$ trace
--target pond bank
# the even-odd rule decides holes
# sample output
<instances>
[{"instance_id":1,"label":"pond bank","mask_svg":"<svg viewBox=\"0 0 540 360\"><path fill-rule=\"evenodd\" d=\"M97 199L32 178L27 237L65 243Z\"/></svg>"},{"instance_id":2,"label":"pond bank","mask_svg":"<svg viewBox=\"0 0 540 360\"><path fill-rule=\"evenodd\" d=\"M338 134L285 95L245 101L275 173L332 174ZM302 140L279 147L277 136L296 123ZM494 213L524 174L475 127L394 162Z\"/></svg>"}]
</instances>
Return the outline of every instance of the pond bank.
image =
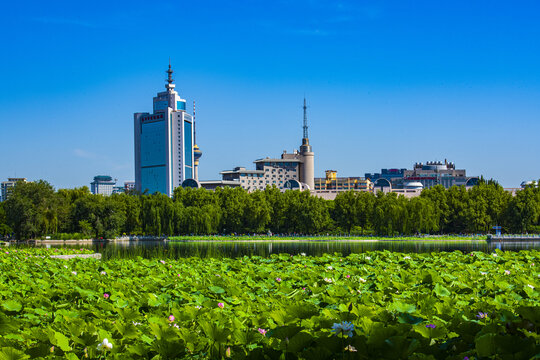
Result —
<instances>
[{"instance_id":1,"label":"pond bank","mask_svg":"<svg viewBox=\"0 0 540 360\"><path fill-rule=\"evenodd\" d=\"M62 259L67 260L77 258L90 258L101 259L102 255L99 253L94 253L92 254L79 254L59 255L54 255L50 256L51 258Z\"/></svg>"},{"instance_id":2,"label":"pond bank","mask_svg":"<svg viewBox=\"0 0 540 360\"><path fill-rule=\"evenodd\" d=\"M165 242L183 243L196 242L221 243L267 243L272 242L276 243L283 242L361 242L369 243L374 242L440 242L457 241L461 242L476 241L485 241L489 238L486 236L476 237L470 236L450 236L445 235L441 236L409 237L382 237L368 236L364 237L360 236L308 236L304 237L292 236L185 236L163 237L141 236L128 236L111 239L68 239L64 240L56 239L33 239L22 241L12 240L3 242L7 245L21 245L25 244L30 245L87 245L109 243L123 243L127 244Z\"/></svg>"}]
</instances>

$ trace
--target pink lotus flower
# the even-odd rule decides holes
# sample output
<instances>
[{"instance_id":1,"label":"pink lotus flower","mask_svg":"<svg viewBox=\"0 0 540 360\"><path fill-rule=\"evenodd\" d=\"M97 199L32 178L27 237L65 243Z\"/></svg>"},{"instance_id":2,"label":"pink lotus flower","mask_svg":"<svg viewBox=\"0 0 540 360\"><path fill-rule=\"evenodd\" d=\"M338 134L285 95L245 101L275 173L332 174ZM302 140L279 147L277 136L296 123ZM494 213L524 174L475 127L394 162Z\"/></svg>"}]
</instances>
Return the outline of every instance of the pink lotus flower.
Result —
<instances>
[{"instance_id":1,"label":"pink lotus flower","mask_svg":"<svg viewBox=\"0 0 540 360\"><path fill-rule=\"evenodd\" d=\"M220 302L217 304L219 308L223 309L224 307L224 303Z\"/></svg>"},{"instance_id":2,"label":"pink lotus flower","mask_svg":"<svg viewBox=\"0 0 540 360\"><path fill-rule=\"evenodd\" d=\"M104 293L103 296L106 300L107 299L111 296L107 293Z\"/></svg>"},{"instance_id":3,"label":"pink lotus flower","mask_svg":"<svg viewBox=\"0 0 540 360\"><path fill-rule=\"evenodd\" d=\"M488 317L488 314L487 313L479 312L478 315L475 316L479 319L484 319Z\"/></svg>"},{"instance_id":4,"label":"pink lotus flower","mask_svg":"<svg viewBox=\"0 0 540 360\"><path fill-rule=\"evenodd\" d=\"M169 321L172 322L176 319L175 318L173 315L170 315L168 318Z\"/></svg>"},{"instance_id":5,"label":"pink lotus flower","mask_svg":"<svg viewBox=\"0 0 540 360\"><path fill-rule=\"evenodd\" d=\"M262 328L258 328L258 332L264 336L266 335L267 331L267 330Z\"/></svg>"},{"instance_id":6,"label":"pink lotus flower","mask_svg":"<svg viewBox=\"0 0 540 360\"><path fill-rule=\"evenodd\" d=\"M276 280L277 282L281 282L283 280L281 278L277 277Z\"/></svg>"},{"instance_id":7,"label":"pink lotus flower","mask_svg":"<svg viewBox=\"0 0 540 360\"><path fill-rule=\"evenodd\" d=\"M350 275L346 275L346 278L350 278Z\"/></svg>"}]
</instances>

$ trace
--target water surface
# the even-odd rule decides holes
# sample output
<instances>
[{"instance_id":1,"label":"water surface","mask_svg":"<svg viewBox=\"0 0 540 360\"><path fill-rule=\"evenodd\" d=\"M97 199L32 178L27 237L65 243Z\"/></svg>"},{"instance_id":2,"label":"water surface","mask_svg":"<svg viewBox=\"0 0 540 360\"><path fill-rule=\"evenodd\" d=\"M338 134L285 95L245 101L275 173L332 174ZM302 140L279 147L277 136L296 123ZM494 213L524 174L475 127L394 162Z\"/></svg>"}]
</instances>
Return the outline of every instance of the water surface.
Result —
<instances>
[{"instance_id":1,"label":"water surface","mask_svg":"<svg viewBox=\"0 0 540 360\"><path fill-rule=\"evenodd\" d=\"M272 254L286 253L294 255L304 253L309 256L319 256L325 253L331 254L338 253L344 256L354 253L385 250L397 252L412 253L423 253L458 250L465 253L473 251L493 252L496 248L505 251L518 251L524 249L535 249L540 250L540 242L495 242L489 243L484 240L460 241L391 241L387 240L375 241L357 241L343 240L339 241L252 241L226 242L192 241L173 241L101 242L97 243L80 245L49 245L53 247L89 248L101 253L104 259L120 257L157 257L161 256L170 258L195 257L227 257L260 256L266 257Z\"/></svg>"}]
</instances>

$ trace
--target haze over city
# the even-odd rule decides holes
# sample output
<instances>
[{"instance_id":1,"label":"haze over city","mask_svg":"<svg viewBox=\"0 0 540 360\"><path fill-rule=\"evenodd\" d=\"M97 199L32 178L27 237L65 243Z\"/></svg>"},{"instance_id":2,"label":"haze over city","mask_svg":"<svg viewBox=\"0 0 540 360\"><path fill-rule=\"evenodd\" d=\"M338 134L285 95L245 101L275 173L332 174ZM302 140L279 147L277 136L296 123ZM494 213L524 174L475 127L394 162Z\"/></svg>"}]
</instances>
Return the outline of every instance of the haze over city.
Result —
<instances>
[{"instance_id":1,"label":"haze over city","mask_svg":"<svg viewBox=\"0 0 540 360\"><path fill-rule=\"evenodd\" d=\"M253 160L297 148L302 132L302 101L307 97L310 139L316 155L314 176L324 176L324 169L337 169L339 176L359 176L385 168L411 168L415 162L448 159L471 174L496 179L505 187L518 187L522 181L540 178L537 168L540 99L539 5L532 1L475 3L461 1L449 3L380 1L223 2L186 3L169 1L117 3L46 3L32 2L6 4L0 16L4 55L0 59L0 123L2 127L0 179L11 177L46 180L59 189L89 185L95 175L106 174L123 181L134 179L133 112L152 111L152 97L164 88L169 57L173 66L176 89L188 103L197 102L197 143L203 151L199 173L200 179L220 179L219 171L239 166L253 167Z\"/></svg>"}]
</instances>

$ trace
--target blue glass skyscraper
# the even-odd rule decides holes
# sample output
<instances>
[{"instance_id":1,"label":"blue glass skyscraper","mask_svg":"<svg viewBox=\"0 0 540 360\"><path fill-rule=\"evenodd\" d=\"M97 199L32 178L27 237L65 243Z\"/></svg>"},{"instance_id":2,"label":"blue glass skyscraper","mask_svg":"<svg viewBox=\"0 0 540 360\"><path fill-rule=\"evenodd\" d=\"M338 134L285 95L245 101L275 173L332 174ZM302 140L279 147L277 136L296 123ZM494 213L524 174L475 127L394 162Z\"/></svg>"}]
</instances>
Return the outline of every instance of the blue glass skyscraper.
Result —
<instances>
[{"instance_id":1,"label":"blue glass skyscraper","mask_svg":"<svg viewBox=\"0 0 540 360\"><path fill-rule=\"evenodd\" d=\"M181 186L183 181L194 177L193 170L194 163L193 124L193 117L186 112L186 101L176 92L172 77L173 72L169 63L167 84L165 85L166 91L158 93L153 99L153 113L134 113L134 122L135 166L135 189L141 192L153 193L158 192L172 196L174 188Z\"/></svg>"}]
</instances>

